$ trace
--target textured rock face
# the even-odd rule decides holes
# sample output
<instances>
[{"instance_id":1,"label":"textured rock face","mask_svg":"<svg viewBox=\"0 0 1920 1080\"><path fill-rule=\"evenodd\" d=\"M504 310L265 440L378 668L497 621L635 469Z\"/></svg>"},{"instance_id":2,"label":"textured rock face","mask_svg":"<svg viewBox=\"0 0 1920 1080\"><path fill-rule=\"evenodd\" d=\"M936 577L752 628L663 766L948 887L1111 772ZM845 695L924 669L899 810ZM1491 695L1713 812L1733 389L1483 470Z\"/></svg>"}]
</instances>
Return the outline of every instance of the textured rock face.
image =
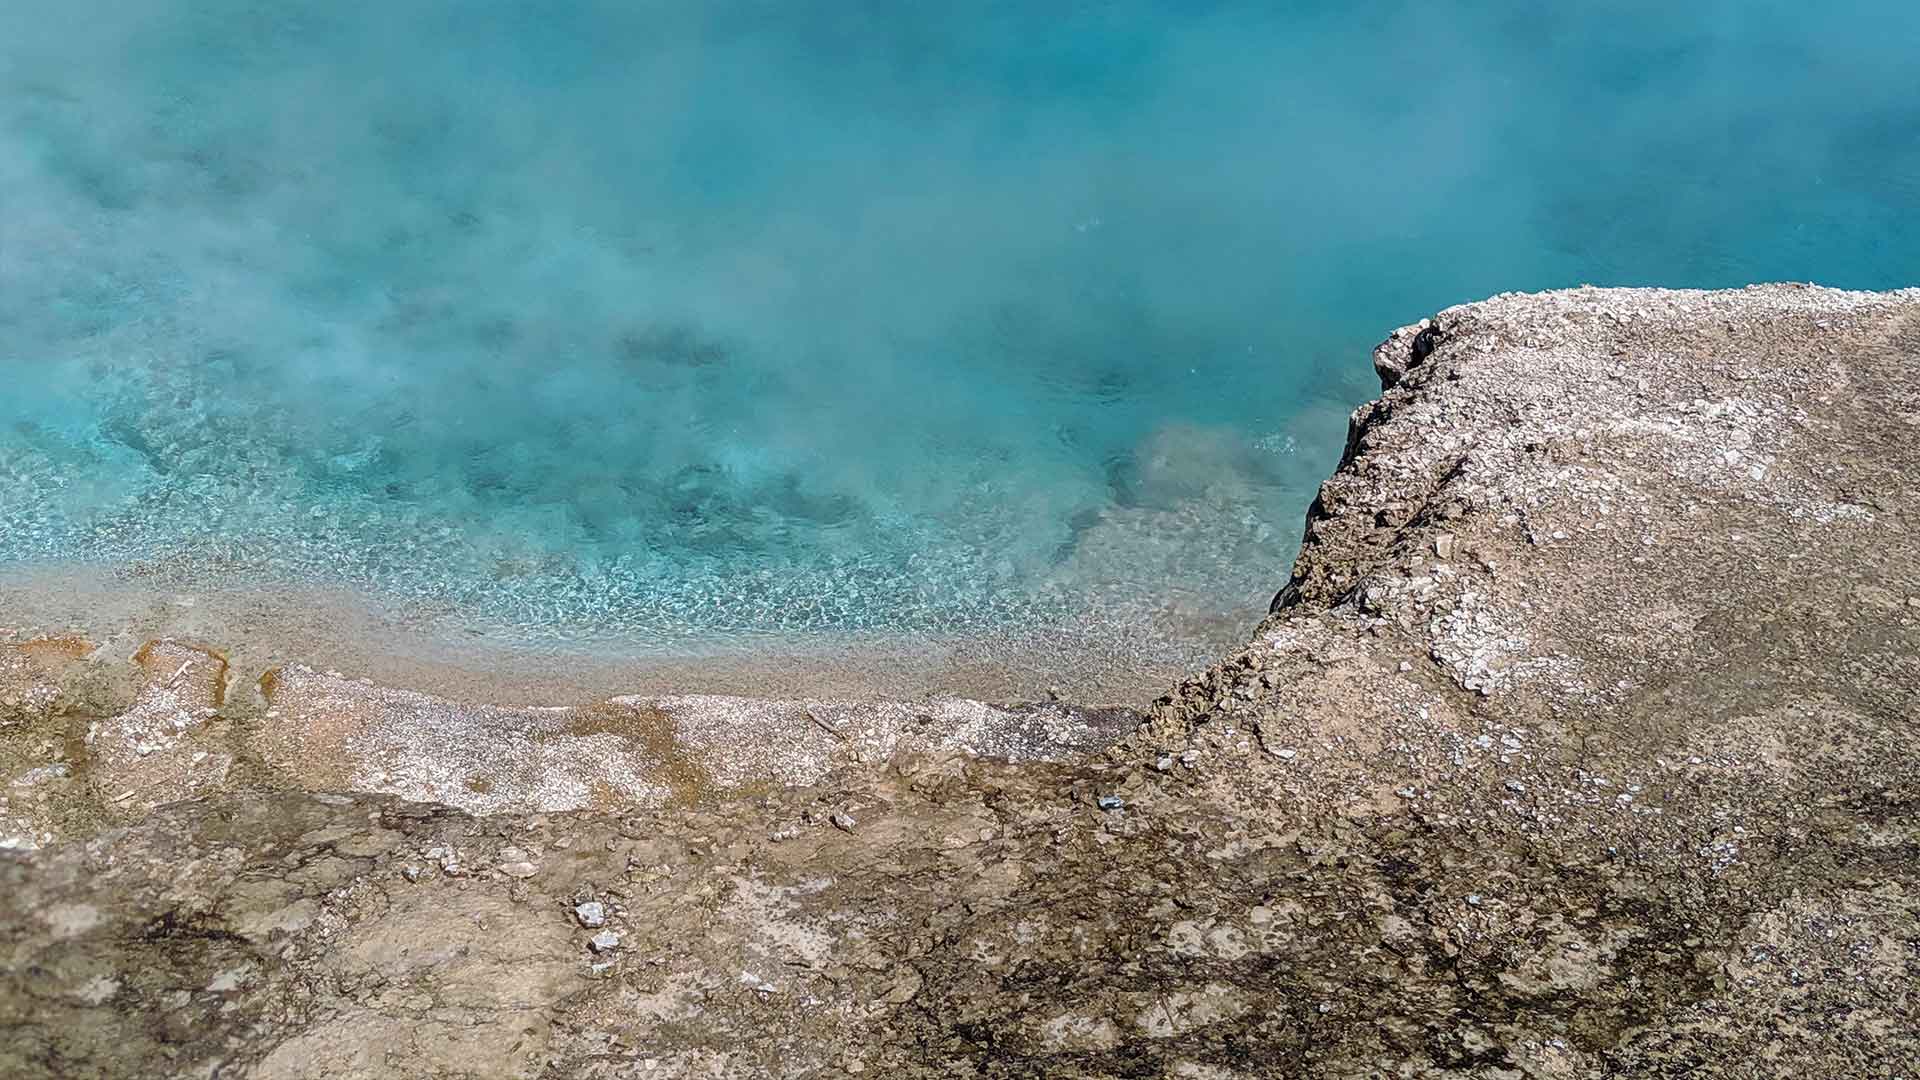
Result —
<instances>
[{"instance_id":1,"label":"textured rock face","mask_svg":"<svg viewBox=\"0 0 1920 1080\"><path fill-rule=\"evenodd\" d=\"M1729 293L1590 290L1492 299L1394 334L1374 357L1388 392L1356 412L1345 462L1321 490L1292 579L1247 647L1158 701L1144 724L1071 711L624 699L605 713L472 709L292 671L251 714L174 644L104 673L80 643L0 647L0 770L17 853L0 855L0 1075L15 1076L1706 1076L1911 1076L1920 1057L1920 481L1920 293L1865 295L1777 285ZM540 792L591 788L582 759L625 762L645 781L543 814ZM232 758L218 779L199 781L193 754ZM607 737L603 758L563 740Z\"/></svg>"},{"instance_id":2,"label":"textured rock face","mask_svg":"<svg viewBox=\"0 0 1920 1080\"><path fill-rule=\"evenodd\" d=\"M574 708L464 706L423 694L375 687L331 673L299 667L271 671L261 682L266 713L248 743L294 787L390 794L485 814L682 803L765 788L819 784L843 763L857 764L917 749L951 749L1015 760L1052 760L1073 757L1100 748L1141 718L1134 711L1051 704L1006 709L964 699L938 699L919 703L762 700L714 695L622 697Z\"/></svg>"}]
</instances>

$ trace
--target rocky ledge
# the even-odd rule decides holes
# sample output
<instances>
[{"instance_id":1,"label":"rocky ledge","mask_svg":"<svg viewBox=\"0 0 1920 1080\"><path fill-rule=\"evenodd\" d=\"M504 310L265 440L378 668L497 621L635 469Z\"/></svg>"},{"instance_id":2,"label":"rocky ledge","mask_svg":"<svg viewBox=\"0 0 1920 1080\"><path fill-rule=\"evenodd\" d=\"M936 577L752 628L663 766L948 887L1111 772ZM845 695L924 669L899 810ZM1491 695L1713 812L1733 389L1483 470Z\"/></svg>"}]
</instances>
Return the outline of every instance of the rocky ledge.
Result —
<instances>
[{"instance_id":1,"label":"rocky ledge","mask_svg":"<svg viewBox=\"0 0 1920 1080\"><path fill-rule=\"evenodd\" d=\"M0 854L0 1075L24 1077L561 1077L822 1076L1307 1077L1914 1076L1920 1043L1920 296L1772 286L1722 293L1596 290L1495 297L1396 332L1374 356L1386 392L1355 413L1343 462L1313 505L1299 561L1249 645L1142 712L632 698L576 710L474 709L295 668L241 689L208 643L155 642L127 663L69 639L17 640L0 651L0 814L13 852Z\"/></svg>"}]
</instances>

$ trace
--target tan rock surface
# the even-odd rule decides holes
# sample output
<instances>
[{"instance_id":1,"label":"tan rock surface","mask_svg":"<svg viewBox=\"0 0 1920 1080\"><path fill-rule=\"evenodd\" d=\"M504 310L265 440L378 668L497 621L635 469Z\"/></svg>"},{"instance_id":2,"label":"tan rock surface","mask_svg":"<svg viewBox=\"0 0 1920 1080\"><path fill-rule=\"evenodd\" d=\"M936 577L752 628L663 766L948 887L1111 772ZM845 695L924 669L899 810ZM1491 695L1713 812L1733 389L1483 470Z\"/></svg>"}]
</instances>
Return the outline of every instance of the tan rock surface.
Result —
<instances>
[{"instance_id":1,"label":"tan rock surface","mask_svg":"<svg viewBox=\"0 0 1920 1080\"><path fill-rule=\"evenodd\" d=\"M885 760L900 751L940 748L1021 760L1061 760L1102 748L1141 718L1134 711L1053 704L1004 708L951 697L920 702L789 701L706 695L619 697L578 708L473 706L298 667L272 670L260 681L267 710L250 737L254 750L291 785L316 790L358 791L447 804L472 813L533 812L697 802L715 796L821 783L837 768Z\"/></svg>"},{"instance_id":2,"label":"tan rock surface","mask_svg":"<svg viewBox=\"0 0 1920 1080\"><path fill-rule=\"evenodd\" d=\"M69 757L67 726L60 716L66 703L64 680L95 649L92 643L77 637L36 637L13 641L10 633L0 640L0 849L30 850L54 841L68 804L93 801L77 795Z\"/></svg>"},{"instance_id":3,"label":"tan rock surface","mask_svg":"<svg viewBox=\"0 0 1920 1080\"><path fill-rule=\"evenodd\" d=\"M139 818L152 808L222 789L234 761L217 740L201 738L225 702L228 672L227 659L214 649L168 640L148 642L131 659L139 671L137 695L130 708L90 723L85 736L86 774L105 796L104 804L116 818Z\"/></svg>"}]
</instances>

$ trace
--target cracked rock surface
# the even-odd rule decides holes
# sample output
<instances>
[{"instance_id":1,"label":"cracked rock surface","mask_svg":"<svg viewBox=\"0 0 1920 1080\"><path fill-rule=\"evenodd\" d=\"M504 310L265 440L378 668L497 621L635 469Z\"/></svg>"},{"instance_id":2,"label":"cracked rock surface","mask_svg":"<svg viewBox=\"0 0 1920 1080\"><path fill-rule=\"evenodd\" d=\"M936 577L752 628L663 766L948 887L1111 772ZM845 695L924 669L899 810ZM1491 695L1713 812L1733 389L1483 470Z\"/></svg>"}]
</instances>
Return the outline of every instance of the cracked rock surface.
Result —
<instances>
[{"instance_id":1,"label":"cracked rock surface","mask_svg":"<svg viewBox=\"0 0 1920 1080\"><path fill-rule=\"evenodd\" d=\"M630 697L579 709L475 708L296 668L236 687L214 643L155 642L130 659L58 637L0 643L0 1076L14 1077L1635 1077L1916 1076L1920 1044L1920 296L1768 285L1729 293L1593 290L1495 297L1394 333L1374 355L1386 392L1355 412L1344 462L1315 500L1299 560L1249 645L1142 710Z\"/></svg>"}]
</instances>

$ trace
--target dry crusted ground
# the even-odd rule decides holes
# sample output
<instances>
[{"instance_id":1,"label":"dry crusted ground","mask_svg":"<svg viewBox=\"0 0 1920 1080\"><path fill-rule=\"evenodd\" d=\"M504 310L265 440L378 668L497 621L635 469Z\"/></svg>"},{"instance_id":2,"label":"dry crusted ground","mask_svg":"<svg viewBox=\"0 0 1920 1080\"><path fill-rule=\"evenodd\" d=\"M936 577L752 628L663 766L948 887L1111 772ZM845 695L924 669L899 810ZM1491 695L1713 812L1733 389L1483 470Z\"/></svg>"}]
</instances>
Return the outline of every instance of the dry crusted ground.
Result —
<instances>
[{"instance_id":1,"label":"dry crusted ground","mask_svg":"<svg viewBox=\"0 0 1920 1080\"><path fill-rule=\"evenodd\" d=\"M1374 358L1388 391L1355 414L1346 460L1321 491L1293 577L1248 647L1138 715L1075 709L631 699L575 710L470 709L296 668L247 686L212 651L161 641L126 663L56 639L0 647L0 906L0 1076L348 1077L1035 1076L1080 1077L1920 1077L1920 292L1872 295L1776 285L1729 293L1591 290L1495 298L1394 334Z\"/></svg>"}]
</instances>

